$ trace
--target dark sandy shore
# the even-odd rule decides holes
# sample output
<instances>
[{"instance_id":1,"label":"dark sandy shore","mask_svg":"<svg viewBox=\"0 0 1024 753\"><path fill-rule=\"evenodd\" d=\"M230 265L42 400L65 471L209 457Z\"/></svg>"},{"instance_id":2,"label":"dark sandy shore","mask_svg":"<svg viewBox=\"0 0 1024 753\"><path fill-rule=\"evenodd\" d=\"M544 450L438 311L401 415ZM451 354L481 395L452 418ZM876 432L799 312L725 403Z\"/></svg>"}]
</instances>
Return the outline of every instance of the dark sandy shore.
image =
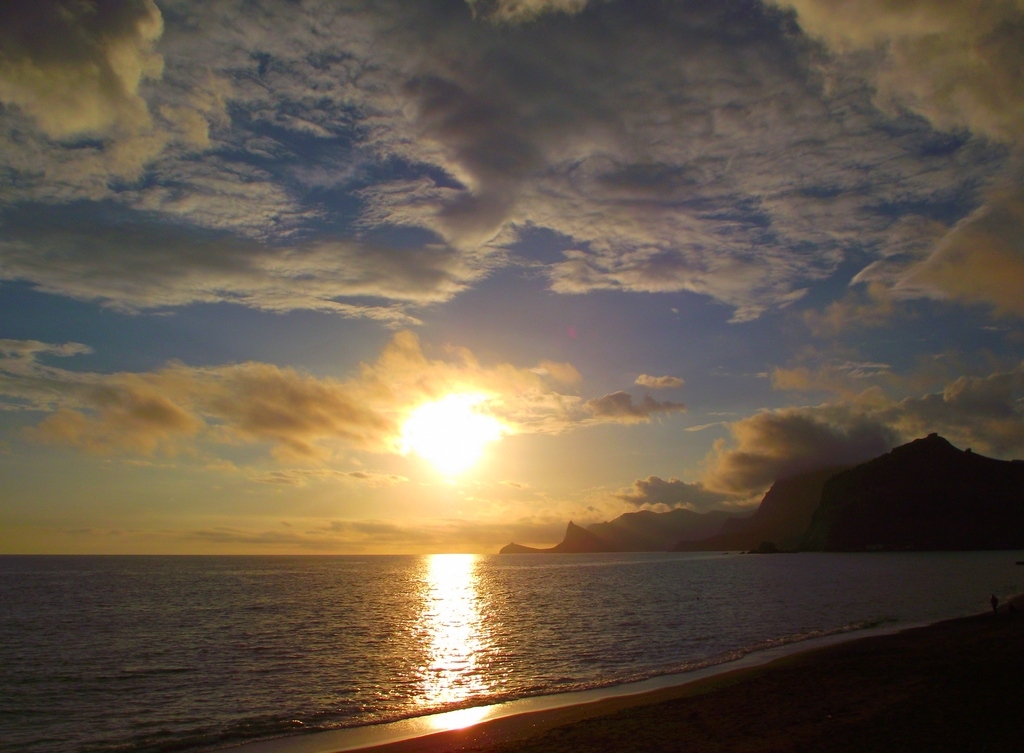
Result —
<instances>
[{"instance_id":1,"label":"dark sandy shore","mask_svg":"<svg viewBox=\"0 0 1024 753\"><path fill-rule=\"evenodd\" d=\"M865 638L791 656L764 666L727 673L687 685L641 695L502 719L468 728L368 749L374 753L446 753L458 751L485 753L531 753L660 751L751 753L773 751L883 752L890 751L1024 751L1024 610L1012 615L986 615L955 620L893 634Z\"/></svg>"}]
</instances>

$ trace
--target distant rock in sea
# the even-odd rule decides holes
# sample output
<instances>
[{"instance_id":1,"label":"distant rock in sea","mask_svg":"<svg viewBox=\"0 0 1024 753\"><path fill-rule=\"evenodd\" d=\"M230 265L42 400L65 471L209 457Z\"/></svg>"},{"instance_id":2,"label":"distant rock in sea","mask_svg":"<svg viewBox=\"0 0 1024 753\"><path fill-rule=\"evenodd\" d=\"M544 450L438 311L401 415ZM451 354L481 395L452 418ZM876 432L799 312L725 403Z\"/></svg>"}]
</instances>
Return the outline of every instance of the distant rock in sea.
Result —
<instances>
[{"instance_id":1,"label":"distant rock in sea","mask_svg":"<svg viewBox=\"0 0 1024 753\"><path fill-rule=\"evenodd\" d=\"M802 541L821 499L821 492L826 482L837 473L846 469L846 465L812 471L776 481L765 495L756 512L750 517L729 519L724 522L718 535L696 541L679 541L673 549L680 551L714 551L757 550L763 542L771 542L779 548L785 550L795 549Z\"/></svg>"},{"instance_id":2,"label":"distant rock in sea","mask_svg":"<svg viewBox=\"0 0 1024 753\"><path fill-rule=\"evenodd\" d=\"M1000 461L958 449L936 433L894 449L885 455L833 476L823 487L820 506L813 516L802 549L831 551L880 550L969 550L1024 549L1024 461Z\"/></svg>"}]
</instances>

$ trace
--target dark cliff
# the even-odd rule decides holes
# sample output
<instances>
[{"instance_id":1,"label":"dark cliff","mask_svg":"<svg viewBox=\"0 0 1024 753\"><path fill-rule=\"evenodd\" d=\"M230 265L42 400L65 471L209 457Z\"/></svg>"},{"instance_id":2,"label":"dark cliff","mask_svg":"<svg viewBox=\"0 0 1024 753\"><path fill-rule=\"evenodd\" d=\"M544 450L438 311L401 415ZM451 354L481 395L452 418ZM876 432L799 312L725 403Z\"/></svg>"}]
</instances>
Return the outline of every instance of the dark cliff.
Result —
<instances>
[{"instance_id":1,"label":"dark cliff","mask_svg":"<svg viewBox=\"0 0 1024 753\"><path fill-rule=\"evenodd\" d=\"M971 550L1024 548L1024 462L996 460L958 449L936 433L897 448L883 456L833 476L823 487L819 509L815 513L801 548L829 551L875 550Z\"/></svg>"},{"instance_id":2,"label":"dark cliff","mask_svg":"<svg viewBox=\"0 0 1024 753\"><path fill-rule=\"evenodd\" d=\"M820 501L823 487L830 478L845 468L833 467L814 471L776 481L765 495L754 516L726 520L719 534L699 541L680 541L674 548L678 551L752 550L759 547L762 542L771 542L781 549L794 549L801 543Z\"/></svg>"}]
</instances>

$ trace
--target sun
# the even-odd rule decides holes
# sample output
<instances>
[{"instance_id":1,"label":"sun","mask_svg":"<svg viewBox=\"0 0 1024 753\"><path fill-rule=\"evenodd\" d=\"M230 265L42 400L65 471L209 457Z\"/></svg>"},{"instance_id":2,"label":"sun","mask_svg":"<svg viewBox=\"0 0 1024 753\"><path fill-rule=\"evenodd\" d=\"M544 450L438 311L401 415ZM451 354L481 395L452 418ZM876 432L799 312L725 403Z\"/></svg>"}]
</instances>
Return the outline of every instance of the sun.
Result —
<instances>
[{"instance_id":1,"label":"sun","mask_svg":"<svg viewBox=\"0 0 1024 753\"><path fill-rule=\"evenodd\" d=\"M416 408L402 425L401 446L403 454L413 452L431 463L446 476L452 476L467 470L480 458L487 444L500 438L503 433L503 426L496 418L478 412L475 408L487 397L476 393L453 393L437 401L423 404Z\"/></svg>"}]
</instances>

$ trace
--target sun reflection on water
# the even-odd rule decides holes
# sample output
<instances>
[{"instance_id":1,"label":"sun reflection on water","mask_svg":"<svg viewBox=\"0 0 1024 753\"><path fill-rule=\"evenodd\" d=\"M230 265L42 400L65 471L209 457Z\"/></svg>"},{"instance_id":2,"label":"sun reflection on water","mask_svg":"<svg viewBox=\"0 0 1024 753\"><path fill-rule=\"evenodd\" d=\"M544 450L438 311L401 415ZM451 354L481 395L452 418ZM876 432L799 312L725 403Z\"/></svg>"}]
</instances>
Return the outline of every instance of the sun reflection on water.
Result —
<instances>
[{"instance_id":1,"label":"sun reflection on water","mask_svg":"<svg viewBox=\"0 0 1024 753\"><path fill-rule=\"evenodd\" d=\"M428 556L423 575L424 591L421 627L427 642L427 663L422 669L421 704L432 707L457 703L486 692L491 686L478 667L478 657L484 649L485 631L479 605L477 559L474 555L445 554Z\"/></svg>"}]
</instances>

